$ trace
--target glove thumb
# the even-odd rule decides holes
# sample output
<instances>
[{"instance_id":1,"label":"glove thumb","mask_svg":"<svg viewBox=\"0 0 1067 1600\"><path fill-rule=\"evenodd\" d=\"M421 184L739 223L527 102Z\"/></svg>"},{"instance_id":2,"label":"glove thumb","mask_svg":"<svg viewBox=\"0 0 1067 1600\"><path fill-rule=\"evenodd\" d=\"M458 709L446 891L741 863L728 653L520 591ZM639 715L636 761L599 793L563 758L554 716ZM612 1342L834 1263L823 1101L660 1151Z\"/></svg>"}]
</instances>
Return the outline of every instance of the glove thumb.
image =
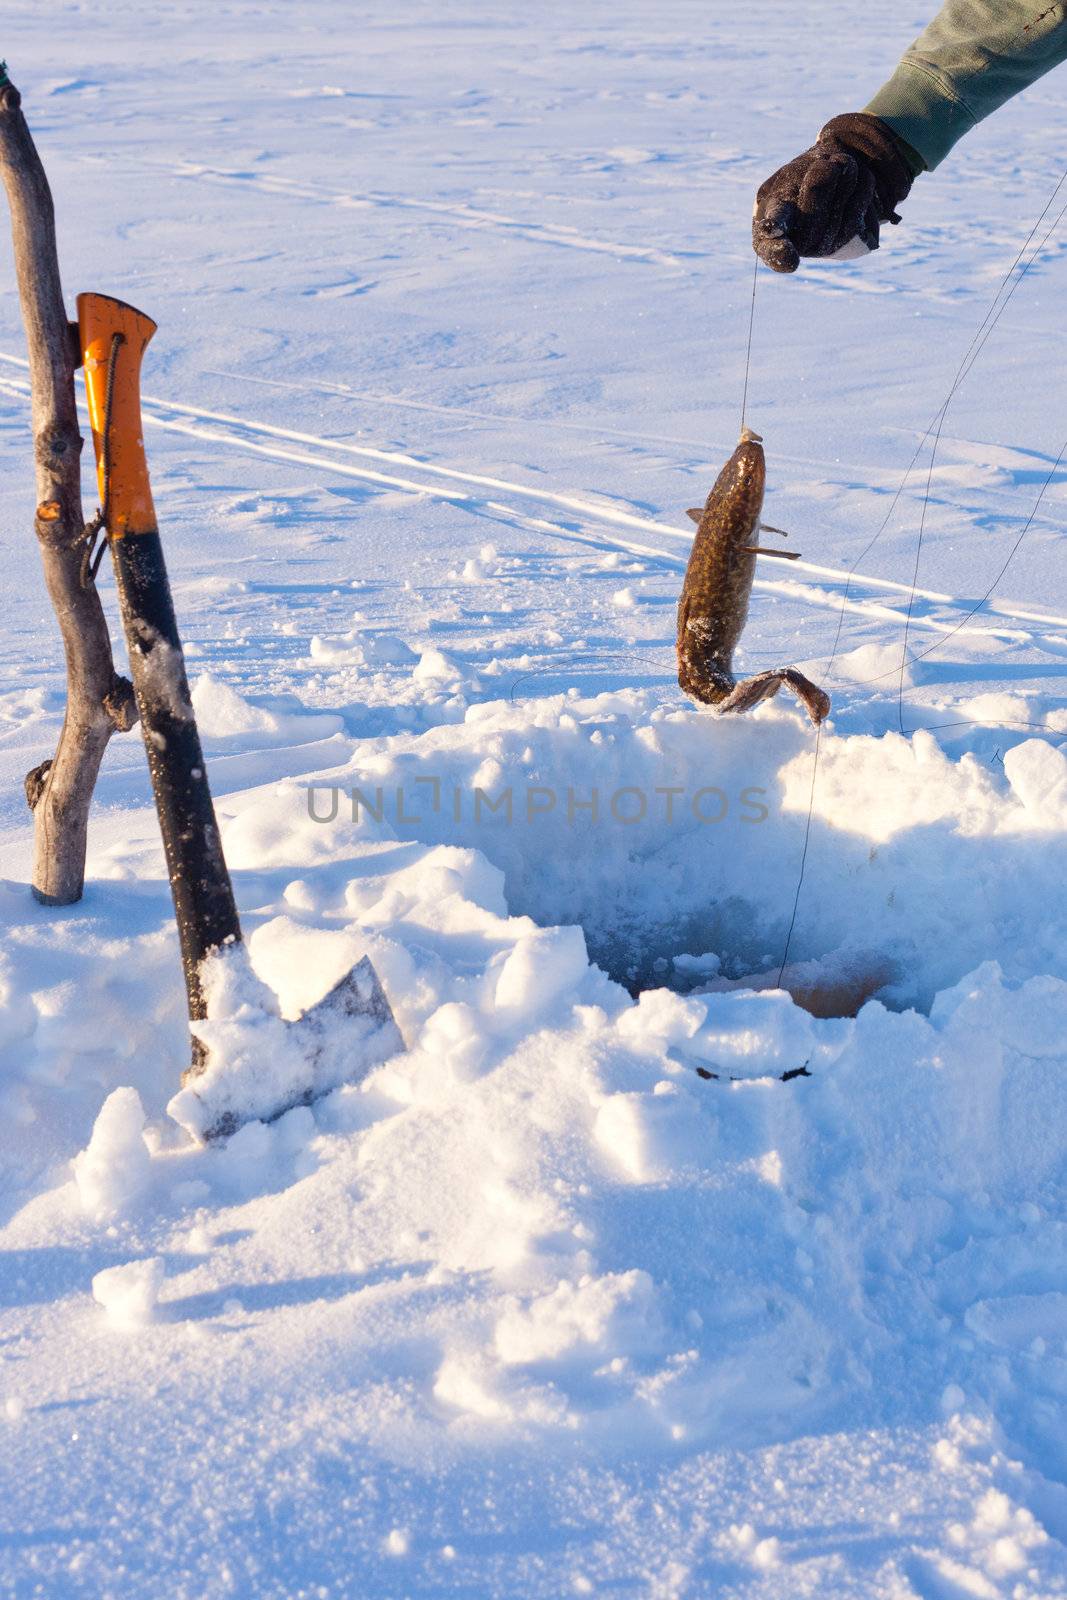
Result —
<instances>
[{"instance_id":1,"label":"glove thumb","mask_svg":"<svg viewBox=\"0 0 1067 1600\"><path fill-rule=\"evenodd\" d=\"M752 230L753 246L756 253L770 268L781 273L791 273L797 270L801 257L789 233L795 230L798 214L796 205L790 201L771 196L764 204L757 195L753 216Z\"/></svg>"}]
</instances>

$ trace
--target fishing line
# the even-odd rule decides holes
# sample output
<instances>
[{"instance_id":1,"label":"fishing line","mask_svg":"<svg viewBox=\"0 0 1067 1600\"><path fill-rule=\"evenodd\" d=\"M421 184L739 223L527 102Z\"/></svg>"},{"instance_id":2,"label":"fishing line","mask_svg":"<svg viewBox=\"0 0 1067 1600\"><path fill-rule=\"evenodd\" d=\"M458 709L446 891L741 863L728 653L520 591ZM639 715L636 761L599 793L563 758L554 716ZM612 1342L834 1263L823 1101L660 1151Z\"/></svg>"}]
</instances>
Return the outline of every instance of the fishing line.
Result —
<instances>
[{"instance_id":1,"label":"fishing line","mask_svg":"<svg viewBox=\"0 0 1067 1600\"><path fill-rule=\"evenodd\" d=\"M831 653L826 663L825 674L831 671L840 645L851 578L888 526L912 470L936 426L922 509L916 561L910 588L904 646L900 670L901 686L898 701L898 717L903 732L901 708L907 644L907 629L912 617L918 583L919 557L926 510L930 496L934 458L947 411L1016 290L1067 211L1067 205L1062 208L1018 276L1011 281L1030 244L1055 203L1067 178L1065 170L1001 281L962 360L944 402L924 432L896 490L885 518L849 569ZM776 984L780 989L792 943L806 871L819 766L822 726L817 727L811 782L797 886ZM989 598L1033 520L1042 497L1067 449L1066 443L1021 534L989 591L969 615L973 615ZM953 632L965 624L966 617Z\"/></svg>"},{"instance_id":2,"label":"fishing line","mask_svg":"<svg viewBox=\"0 0 1067 1600\"><path fill-rule=\"evenodd\" d=\"M1033 260L1047 242L1064 213L1061 212L999 308L997 303L1067 179L1067 170L1061 176L1053 192L1003 277L961 362L945 400L923 432L913 454L896 489L885 517L848 571L834 642L824 672L828 674L836 658L845 616L850 583L858 567L873 548L887 528L909 478L934 428L939 426L956 392L969 373L974 362Z\"/></svg>"},{"instance_id":3,"label":"fishing line","mask_svg":"<svg viewBox=\"0 0 1067 1600\"><path fill-rule=\"evenodd\" d=\"M1060 212L1022 269L973 352L962 364L940 414L931 450L926 483L920 514L911 587L905 621L898 685L898 726L902 736L906 733L903 716L904 681L906 676L908 642L917 589L926 519L932 487L932 477L940 438L951 400L970 371L1004 310L1036 259L1048 242L1067 210L1066 205ZM1031 232L1030 238L1050 208L1067 176L1067 172L1061 178L1039 222ZM1009 278L1021 258L1021 251L1009 271Z\"/></svg>"},{"instance_id":4,"label":"fishing line","mask_svg":"<svg viewBox=\"0 0 1067 1600\"><path fill-rule=\"evenodd\" d=\"M756 292L759 262L758 255L754 262L745 361L744 381L741 408L741 431L743 434L745 426L753 336Z\"/></svg>"},{"instance_id":5,"label":"fishing line","mask_svg":"<svg viewBox=\"0 0 1067 1600\"><path fill-rule=\"evenodd\" d=\"M912 659L921 660L943 646L945 642L961 629L986 603L991 597L1031 527L1039 509L1045 493L1052 482L1067 453L1067 439L1061 447L1054 463L1042 485L1032 510L1010 551L986 592L956 625L925 651L918 652Z\"/></svg>"},{"instance_id":6,"label":"fishing line","mask_svg":"<svg viewBox=\"0 0 1067 1600\"><path fill-rule=\"evenodd\" d=\"M916 652L911 658L912 664L927 658L941 649L946 642L963 628L984 606L991 597L1034 522L1045 494L1067 454L1067 440L1065 440L1050 470L1041 486L1036 500L1024 525L1002 565L984 594L958 622L941 634L937 640L926 649ZM858 686L864 686L881 681L897 674L898 668L893 668L869 678L851 680ZM936 727L964 725L960 723L932 725ZM1043 726L1028 723L1024 726Z\"/></svg>"},{"instance_id":7,"label":"fishing line","mask_svg":"<svg viewBox=\"0 0 1067 1600\"><path fill-rule=\"evenodd\" d=\"M804 883L813 817L815 792L818 769L823 724L819 723L816 728L816 737L809 797L799 872L792 910L776 984L777 988L781 989L783 976L797 919L802 888Z\"/></svg>"}]
</instances>

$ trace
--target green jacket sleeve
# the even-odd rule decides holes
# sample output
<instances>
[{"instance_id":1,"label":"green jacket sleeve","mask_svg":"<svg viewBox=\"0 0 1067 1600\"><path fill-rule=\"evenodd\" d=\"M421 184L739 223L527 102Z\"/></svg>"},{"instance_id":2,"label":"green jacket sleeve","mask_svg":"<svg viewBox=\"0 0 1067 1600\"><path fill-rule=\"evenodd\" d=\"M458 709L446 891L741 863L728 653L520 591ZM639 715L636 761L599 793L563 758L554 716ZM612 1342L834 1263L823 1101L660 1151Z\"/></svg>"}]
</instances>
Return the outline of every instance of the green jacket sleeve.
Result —
<instances>
[{"instance_id":1,"label":"green jacket sleeve","mask_svg":"<svg viewBox=\"0 0 1067 1600\"><path fill-rule=\"evenodd\" d=\"M971 127L1067 57L1067 4L1034 0L947 0L939 13L907 51L896 70L865 109L885 121L917 153L927 168L935 168Z\"/></svg>"}]
</instances>

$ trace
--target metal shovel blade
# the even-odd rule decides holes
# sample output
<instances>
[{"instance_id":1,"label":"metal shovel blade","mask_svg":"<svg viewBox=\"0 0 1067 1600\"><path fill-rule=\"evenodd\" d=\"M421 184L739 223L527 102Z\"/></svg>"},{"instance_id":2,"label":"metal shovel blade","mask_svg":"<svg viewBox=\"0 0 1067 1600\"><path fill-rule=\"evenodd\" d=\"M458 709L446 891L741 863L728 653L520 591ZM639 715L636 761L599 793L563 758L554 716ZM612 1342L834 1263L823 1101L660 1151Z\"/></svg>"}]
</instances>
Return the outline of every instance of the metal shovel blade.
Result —
<instances>
[{"instance_id":1,"label":"metal shovel blade","mask_svg":"<svg viewBox=\"0 0 1067 1600\"><path fill-rule=\"evenodd\" d=\"M406 1048L390 1005L369 957L364 956L322 999L287 1026L291 1040L308 1063L310 1078L308 1090L290 1104L307 1104L338 1087L360 1080L372 1066ZM288 1105L280 1107L277 1116L292 1107Z\"/></svg>"},{"instance_id":2,"label":"metal shovel blade","mask_svg":"<svg viewBox=\"0 0 1067 1600\"><path fill-rule=\"evenodd\" d=\"M168 1113L200 1142L229 1137L247 1122L270 1123L296 1107L310 1104L344 1085L359 1083L373 1068L405 1049L404 1040L370 959L364 956L324 997L294 1021L283 1020L271 1006L272 995L251 972L243 947L220 953L214 959L241 964L230 971L238 979L218 1013L193 1024L201 1046L198 1063L185 1074L182 1090L169 1102Z\"/></svg>"}]
</instances>

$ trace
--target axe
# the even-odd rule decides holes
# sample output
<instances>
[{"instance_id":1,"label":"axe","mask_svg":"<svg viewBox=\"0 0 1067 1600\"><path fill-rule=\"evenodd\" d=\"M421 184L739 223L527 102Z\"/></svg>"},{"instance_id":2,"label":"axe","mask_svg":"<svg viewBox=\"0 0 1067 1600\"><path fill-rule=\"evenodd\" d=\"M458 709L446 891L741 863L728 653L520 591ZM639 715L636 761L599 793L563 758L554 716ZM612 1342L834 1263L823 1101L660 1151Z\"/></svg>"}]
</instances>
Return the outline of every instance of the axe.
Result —
<instances>
[{"instance_id":1,"label":"axe","mask_svg":"<svg viewBox=\"0 0 1067 1600\"><path fill-rule=\"evenodd\" d=\"M150 485L141 419L140 376L143 354L157 327L149 317L119 300L93 292L78 296L78 326L100 490L100 518L112 555L123 624L176 917L193 1037L192 1059L169 1111L198 1138L226 1137L248 1120L268 1121L358 1078L405 1046L370 959L365 957L322 999L294 1022L281 1022L274 997L250 972L231 881L225 862L191 698ZM243 963L241 1017L261 1006L264 1044L269 1037L271 1061L257 1083L255 1062L221 1060L218 1041L227 1039L227 1025L210 1016L212 962ZM203 1031L214 1044L205 1044L196 1031L197 1022L209 1024Z\"/></svg>"}]
</instances>

